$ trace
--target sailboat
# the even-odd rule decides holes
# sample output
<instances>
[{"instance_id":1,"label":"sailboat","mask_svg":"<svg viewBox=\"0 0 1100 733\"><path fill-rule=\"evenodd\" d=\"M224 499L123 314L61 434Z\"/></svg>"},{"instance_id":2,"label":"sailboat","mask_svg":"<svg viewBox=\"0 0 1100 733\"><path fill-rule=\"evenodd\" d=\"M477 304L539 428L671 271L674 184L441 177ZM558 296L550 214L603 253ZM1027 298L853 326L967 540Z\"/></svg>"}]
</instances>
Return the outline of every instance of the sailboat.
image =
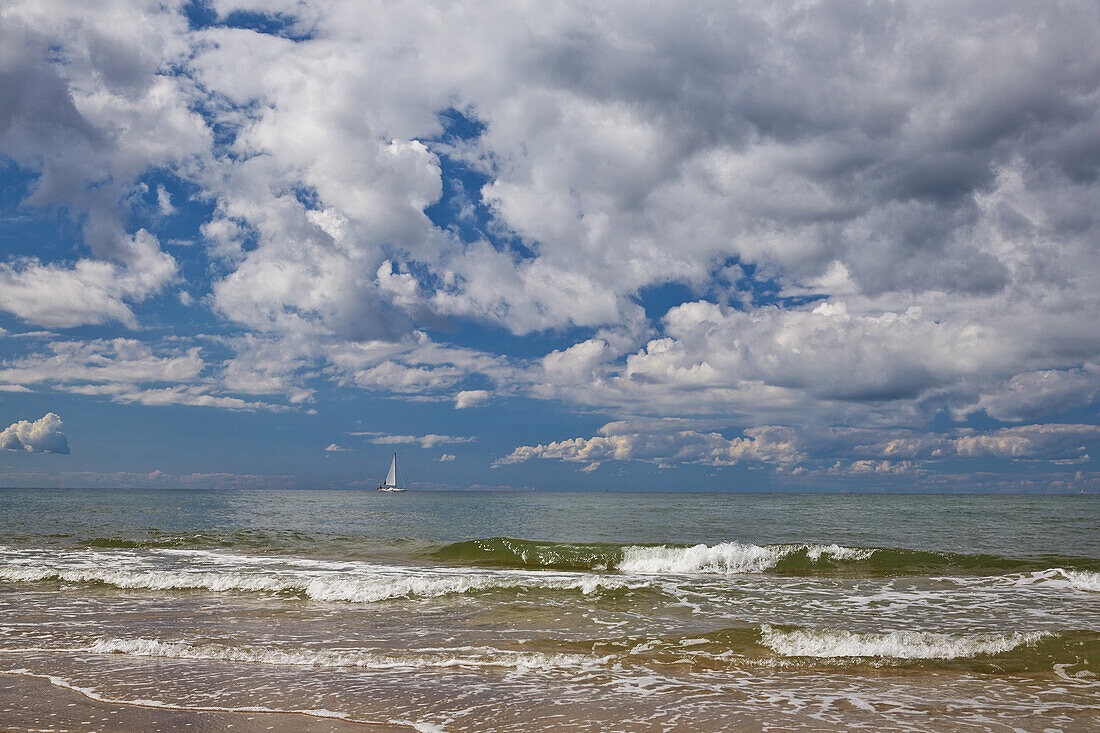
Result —
<instances>
[{"instance_id":1,"label":"sailboat","mask_svg":"<svg viewBox=\"0 0 1100 733\"><path fill-rule=\"evenodd\" d=\"M379 484L378 491L391 492L401 492L406 491L406 488L398 486L397 477L397 466L396 453L394 453L389 471L383 483Z\"/></svg>"}]
</instances>

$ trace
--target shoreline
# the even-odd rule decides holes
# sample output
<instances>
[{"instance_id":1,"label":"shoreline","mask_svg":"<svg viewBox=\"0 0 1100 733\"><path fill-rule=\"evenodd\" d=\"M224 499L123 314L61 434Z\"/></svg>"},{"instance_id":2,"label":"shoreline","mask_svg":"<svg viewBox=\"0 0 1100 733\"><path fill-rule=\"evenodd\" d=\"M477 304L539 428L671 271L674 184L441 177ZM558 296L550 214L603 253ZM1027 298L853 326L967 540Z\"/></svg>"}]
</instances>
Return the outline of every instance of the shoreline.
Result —
<instances>
[{"instance_id":1,"label":"shoreline","mask_svg":"<svg viewBox=\"0 0 1100 733\"><path fill-rule=\"evenodd\" d=\"M408 733L418 730L416 725L354 720L307 711L239 710L224 708L205 708L120 701L101 698L89 691L54 680L50 676L26 671L3 671L0 676L5 681L0 687L0 730L71 731L101 731L105 733L129 733L133 731L222 731L230 729L239 733L267 732L282 733Z\"/></svg>"}]
</instances>

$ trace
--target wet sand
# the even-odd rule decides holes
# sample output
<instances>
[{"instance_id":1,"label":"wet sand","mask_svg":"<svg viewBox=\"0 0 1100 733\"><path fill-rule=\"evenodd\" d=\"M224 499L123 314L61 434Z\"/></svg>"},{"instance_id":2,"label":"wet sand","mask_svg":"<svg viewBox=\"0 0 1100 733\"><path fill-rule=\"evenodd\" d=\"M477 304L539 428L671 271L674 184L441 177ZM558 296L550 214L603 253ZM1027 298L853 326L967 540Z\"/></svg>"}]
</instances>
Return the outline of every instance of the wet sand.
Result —
<instances>
[{"instance_id":1,"label":"wet sand","mask_svg":"<svg viewBox=\"0 0 1100 733\"><path fill-rule=\"evenodd\" d=\"M48 679L19 675L0 675L0 731L81 732L101 731L105 733L161 732L186 731L201 733L230 730L239 733L408 733L414 730L413 726L392 725L321 718L299 713L234 712L160 708L95 700L75 690L54 685Z\"/></svg>"}]
</instances>

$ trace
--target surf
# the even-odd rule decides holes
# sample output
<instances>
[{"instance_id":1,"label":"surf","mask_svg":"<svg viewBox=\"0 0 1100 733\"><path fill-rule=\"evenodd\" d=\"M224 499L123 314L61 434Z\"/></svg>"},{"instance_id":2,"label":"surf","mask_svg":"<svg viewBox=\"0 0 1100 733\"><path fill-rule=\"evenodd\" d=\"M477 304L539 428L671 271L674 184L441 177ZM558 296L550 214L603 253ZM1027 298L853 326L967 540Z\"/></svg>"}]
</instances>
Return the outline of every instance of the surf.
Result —
<instances>
[{"instance_id":1,"label":"surf","mask_svg":"<svg viewBox=\"0 0 1100 733\"><path fill-rule=\"evenodd\" d=\"M1095 591L1100 585L1100 559L1052 555L1029 557L1007 557L989 554L971 554L901 548L849 546L831 543L784 543L763 545L733 541L715 544L561 543L502 537L494 537L450 543L429 554L432 559L476 566L612 572L652 575L698 574L707 575L734 575L746 573L765 573L788 576L849 577L934 576L955 574L977 576L1049 571L1056 568L1073 575L1076 588Z\"/></svg>"}]
</instances>

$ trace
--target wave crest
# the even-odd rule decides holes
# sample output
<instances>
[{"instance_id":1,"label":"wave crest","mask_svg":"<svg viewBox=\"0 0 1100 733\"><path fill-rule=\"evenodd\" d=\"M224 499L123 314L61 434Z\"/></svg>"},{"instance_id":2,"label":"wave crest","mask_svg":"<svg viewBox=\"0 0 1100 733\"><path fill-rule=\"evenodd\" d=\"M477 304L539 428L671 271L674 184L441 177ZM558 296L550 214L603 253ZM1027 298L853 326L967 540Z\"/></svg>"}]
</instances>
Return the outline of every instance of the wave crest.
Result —
<instances>
[{"instance_id":1,"label":"wave crest","mask_svg":"<svg viewBox=\"0 0 1100 733\"><path fill-rule=\"evenodd\" d=\"M25 565L0 567L0 581L13 582L58 581L72 583L100 583L124 589L147 590L200 590L216 592L236 591L301 596L312 600L369 603L401 598L427 598L502 589L534 589L578 591L586 595L642 586L611 577L594 575L560 576L472 573L403 572L345 575L327 573L323 576L269 572L141 570L103 567L93 568L72 568Z\"/></svg>"},{"instance_id":2,"label":"wave crest","mask_svg":"<svg viewBox=\"0 0 1100 733\"><path fill-rule=\"evenodd\" d=\"M900 659L951 659L1000 654L1024 645L1033 645L1048 634L1039 632L958 636L931 632L895 631L880 633L864 633L827 629L800 629L782 630L765 625L761 627L761 643L778 654L789 657L836 658L849 657L870 657Z\"/></svg>"},{"instance_id":3,"label":"wave crest","mask_svg":"<svg viewBox=\"0 0 1100 733\"><path fill-rule=\"evenodd\" d=\"M1013 585L1021 586L1036 585L1046 585L1058 587L1069 587L1079 591L1092 592L1100 592L1100 572L1067 569L1058 567L1034 572L1019 576L1012 581Z\"/></svg>"},{"instance_id":4,"label":"wave crest","mask_svg":"<svg viewBox=\"0 0 1100 733\"><path fill-rule=\"evenodd\" d=\"M764 546L731 542L711 546L700 544L690 547L652 546L629 546L624 549L623 558L616 566L621 572L649 574L676 573L680 574L699 573L725 574L760 573L775 568L783 558L801 553L810 562L834 560L862 560L870 557L876 550L845 547L837 545L774 545Z\"/></svg>"}]
</instances>

